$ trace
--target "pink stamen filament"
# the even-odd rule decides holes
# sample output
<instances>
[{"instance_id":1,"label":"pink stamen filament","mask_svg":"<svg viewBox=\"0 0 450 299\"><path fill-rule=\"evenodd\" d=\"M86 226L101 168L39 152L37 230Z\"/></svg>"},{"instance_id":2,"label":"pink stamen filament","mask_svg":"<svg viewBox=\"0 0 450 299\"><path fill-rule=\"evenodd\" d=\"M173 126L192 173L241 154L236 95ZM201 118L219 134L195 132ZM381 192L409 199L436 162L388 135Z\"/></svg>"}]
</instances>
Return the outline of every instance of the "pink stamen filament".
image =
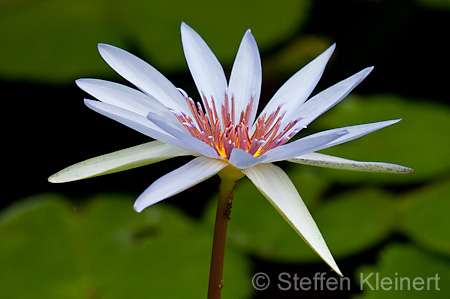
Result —
<instances>
[{"instance_id":1,"label":"pink stamen filament","mask_svg":"<svg viewBox=\"0 0 450 299\"><path fill-rule=\"evenodd\" d=\"M220 110L220 118L213 98L210 104L204 96L204 111L200 103L196 103L190 98L183 94L194 118L194 120L183 112L174 114L180 122L192 136L202 141L216 150L217 154L228 160L229 159L233 148L239 148L256 157L261 155L277 146L284 144L294 136L300 129L293 130L288 136L284 136L299 122L300 118L290 122L281 130L281 122L286 112L280 114L282 104L266 118L265 114L261 116L256 120L253 134L249 136L249 122L254 100L251 98L249 103L245 109L240 114L239 121L235 123L235 99L233 95L231 99L225 96L225 101Z\"/></svg>"}]
</instances>

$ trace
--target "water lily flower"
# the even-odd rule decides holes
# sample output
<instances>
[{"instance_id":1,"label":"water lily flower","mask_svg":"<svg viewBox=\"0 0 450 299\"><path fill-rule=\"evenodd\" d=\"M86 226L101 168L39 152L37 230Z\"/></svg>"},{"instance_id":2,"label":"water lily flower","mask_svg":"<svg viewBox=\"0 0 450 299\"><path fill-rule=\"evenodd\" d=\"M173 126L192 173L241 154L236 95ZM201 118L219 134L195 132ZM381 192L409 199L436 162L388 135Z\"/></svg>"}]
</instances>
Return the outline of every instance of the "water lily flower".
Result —
<instances>
[{"instance_id":1,"label":"water lily flower","mask_svg":"<svg viewBox=\"0 0 450 299\"><path fill-rule=\"evenodd\" d=\"M182 90L177 88L157 70L139 58L119 48L105 44L98 44L99 52L105 61L119 74L139 89L135 89L119 84L97 79L78 79L76 85L100 101L86 99L85 104L93 110L157 140L87 160L64 169L49 178L50 182L67 182L125 170L180 156L195 156L190 162L158 179L145 190L136 201L134 207L138 212L209 178L227 168L249 178L291 226L334 271L341 274L316 224L293 184L284 171L271 163L284 160L300 164L363 171L401 173L413 171L409 168L387 163L354 161L318 153L317 151L347 142L397 122L399 119L333 129L317 133L289 142L302 129L345 97L372 71L372 66L363 70L308 99L319 80L334 49L333 45L296 73L279 89L257 117L257 112L261 89L262 73L260 57L256 42L249 29L245 34L239 47L228 82L220 63L205 42L191 27L182 22L181 29L182 45L189 69L197 87L202 103L195 102Z\"/></svg>"}]
</instances>

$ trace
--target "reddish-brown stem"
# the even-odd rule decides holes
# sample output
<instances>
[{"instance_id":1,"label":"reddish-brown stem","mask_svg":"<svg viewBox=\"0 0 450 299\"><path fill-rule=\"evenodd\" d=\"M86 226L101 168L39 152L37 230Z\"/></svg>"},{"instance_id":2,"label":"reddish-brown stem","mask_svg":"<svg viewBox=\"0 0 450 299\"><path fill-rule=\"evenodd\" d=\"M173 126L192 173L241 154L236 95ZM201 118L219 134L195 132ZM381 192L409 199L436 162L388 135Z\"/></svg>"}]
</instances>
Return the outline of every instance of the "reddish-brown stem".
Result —
<instances>
[{"instance_id":1,"label":"reddish-brown stem","mask_svg":"<svg viewBox=\"0 0 450 299\"><path fill-rule=\"evenodd\" d=\"M223 277L222 279L225 250L227 226L231 211L232 201L236 184L236 180L228 178L221 177L222 179L220 186L215 225L214 232L210 271L208 294L208 299L221 299L221 292L223 285Z\"/></svg>"}]
</instances>

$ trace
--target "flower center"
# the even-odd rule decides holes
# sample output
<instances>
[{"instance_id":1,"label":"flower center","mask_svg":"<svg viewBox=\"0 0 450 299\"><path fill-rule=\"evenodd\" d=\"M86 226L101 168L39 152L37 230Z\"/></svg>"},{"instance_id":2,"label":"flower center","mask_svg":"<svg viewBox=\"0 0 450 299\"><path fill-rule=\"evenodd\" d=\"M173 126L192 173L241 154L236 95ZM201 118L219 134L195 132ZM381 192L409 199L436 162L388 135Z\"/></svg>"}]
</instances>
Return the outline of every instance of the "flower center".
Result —
<instances>
[{"instance_id":1,"label":"flower center","mask_svg":"<svg viewBox=\"0 0 450 299\"><path fill-rule=\"evenodd\" d=\"M234 97L229 98L226 94L224 103L221 108L220 114L216 111L214 99L211 99L211 108L205 97L204 99L205 111L202 107L200 103L196 103L184 93L183 94L195 120L181 111L181 114L175 113L175 115L192 136L202 141L212 147L219 155L228 160L234 147L239 148L256 157L260 156L269 150L285 143L297 133L299 129L293 130L290 134L286 135L302 117L290 122L281 130L281 122L286 112L280 114L282 104L267 117L264 113L255 121L253 133L250 131L249 123L253 102L252 97L246 108L241 113L238 121L235 120L235 101Z\"/></svg>"}]
</instances>

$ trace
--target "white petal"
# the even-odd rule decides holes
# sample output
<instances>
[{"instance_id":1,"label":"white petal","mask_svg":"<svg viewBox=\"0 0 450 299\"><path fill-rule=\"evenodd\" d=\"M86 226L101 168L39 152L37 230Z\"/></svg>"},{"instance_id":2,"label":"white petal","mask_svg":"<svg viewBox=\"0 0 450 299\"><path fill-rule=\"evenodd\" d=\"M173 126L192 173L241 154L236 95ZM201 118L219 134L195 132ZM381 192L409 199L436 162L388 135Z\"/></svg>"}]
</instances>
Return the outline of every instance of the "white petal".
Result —
<instances>
[{"instance_id":1,"label":"white petal","mask_svg":"<svg viewBox=\"0 0 450 299\"><path fill-rule=\"evenodd\" d=\"M239 148L234 148L231 153L229 161L230 164L237 168L242 169L253 166L262 162L263 160L264 162L263 157L255 157L247 152Z\"/></svg>"},{"instance_id":2,"label":"white petal","mask_svg":"<svg viewBox=\"0 0 450 299\"><path fill-rule=\"evenodd\" d=\"M170 108L177 112L183 111L186 113L191 113L185 99L172 83L157 70L146 62L122 49L106 44L99 44L98 47L100 53L103 59L119 74L140 89L155 98L165 106Z\"/></svg>"},{"instance_id":3,"label":"white petal","mask_svg":"<svg viewBox=\"0 0 450 299\"><path fill-rule=\"evenodd\" d=\"M328 134L338 132L344 130L348 131L348 133L328 143L321 147L320 147L312 151L317 151L347 142L358 138L375 131L385 127L397 123L402 119L398 119L396 120L392 120L384 121L373 123L351 126L338 128L320 132L307 137L313 136L317 137L324 136Z\"/></svg>"},{"instance_id":4,"label":"white petal","mask_svg":"<svg viewBox=\"0 0 450 299\"><path fill-rule=\"evenodd\" d=\"M131 128L141 133L153 138L161 141L184 149L188 151L195 152L195 149L193 149L166 132L146 118L140 115L124 109L97 101L89 100L85 99L85 104L91 109L97 112Z\"/></svg>"},{"instance_id":5,"label":"white petal","mask_svg":"<svg viewBox=\"0 0 450 299\"><path fill-rule=\"evenodd\" d=\"M336 130L334 131L330 131L329 134L314 134L275 148L262 155L262 157L265 157L264 161L267 163L268 162L280 161L293 158L302 154L315 151L319 149L322 149L324 145L328 144L334 140L341 138L349 132L345 130Z\"/></svg>"},{"instance_id":6,"label":"white petal","mask_svg":"<svg viewBox=\"0 0 450 299\"><path fill-rule=\"evenodd\" d=\"M147 207L167 198L183 191L211 177L228 165L227 163L217 160L204 157L197 157L183 166L173 171L158 179L143 192L136 201L133 208L138 212L140 212Z\"/></svg>"},{"instance_id":7,"label":"white petal","mask_svg":"<svg viewBox=\"0 0 450 299\"><path fill-rule=\"evenodd\" d=\"M193 29L183 22L181 25L181 35L183 48L187 63L195 83L203 101L203 95L207 97L208 104L211 106L211 96L214 100L217 111L220 111L221 106L224 101L227 88L227 81L222 67L214 54L202 38Z\"/></svg>"},{"instance_id":8,"label":"white petal","mask_svg":"<svg viewBox=\"0 0 450 299\"><path fill-rule=\"evenodd\" d=\"M299 109L309 96L322 76L324 69L335 48L335 44L334 44L291 77L275 94L263 110L261 115L265 114L268 115L274 111L282 104L282 111L287 112L281 123L282 128L290 121L299 117L300 110Z\"/></svg>"},{"instance_id":9,"label":"white petal","mask_svg":"<svg viewBox=\"0 0 450 299\"><path fill-rule=\"evenodd\" d=\"M288 161L300 164L329 168L369 172L397 173L409 173L414 171L410 168L399 165L381 162L364 162L351 160L319 153L307 153L294 158L288 160Z\"/></svg>"},{"instance_id":10,"label":"white petal","mask_svg":"<svg viewBox=\"0 0 450 299\"><path fill-rule=\"evenodd\" d=\"M247 108L251 98L253 98L253 104L249 120L249 124L253 124L258 106L260 95L262 76L261 62L258 48L255 40L249 29L247 30L241 42L231 73L228 91L228 96L235 98L235 116L236 122L239 120L241 112Z\"/></svg>"},{"instance_id":11,"label":"white petal","mask_svg":"<svg viewBox=\"0 0 450 299\"><path fill-rule=\"evenodd\" d=\"M366 78L373 69L373 67L369 67L361 71L346 79L341 81L316 95L304 103L300 108L299 112L304 118L299 121L289 132L296 130L297 128L301 128L311 123L311 122L334 106L347 96L354 88Z\"/></svg>"},{"instance_id":12,"label":"white petal","mask_svg":"<svg viewBox=\"0 0 450 299\"><path fill-rule=\"evenodd\" d=\"M195 150L195 152L200 153L206 156L213 158L220 158L216 151L213 148L202 141L192 136L184 127L181 129L172 125L170 122L168 122L163 118L158 115L150 112L147 116L148 119L158 126L163 130L176 138L190 148Z\"/></svg>"},{"instance_id":13,"label":"white petal","mask_svg":"<svg viewBox=\"0 0 450 299\"><path fill-rule=\"evenodd\" d=\"M171 112L157 100L153 97L138 90L117 83L96 79L79 79L75 81L79 87L99 100L105 103L133 112L142 116L146 117L149 112L153 112L158 114L165 118L174 120L181 126L181 125L172 112Z\"/></svg>"},{"instance_id":14,"label":"white petal","mask_svg":"<svg viewBox=\"0 0 450 299\"><path fill-rule=\"evenodd\" d=\"M177 147L172 146L159 141L153 141L147 143L114 152L86 160L68 167L51 176L48 181L55 183L59 183L73 181L103 175L118 172L134 168L150 164L178 156L191 155L192 153Z\"/></svg>"},{"instance_id":15,"label":"white petal","mask_svg":"<svg viewBox=\"0 0 450 299\"><path fill-rule=\"evenodd\" d=\"M284 171L278 167L272 164L260 164L260 165L242 170L262 193L277 210L293 228L318 255L337 273L342 276L342 275L331 254L317 226L308 210L291 181Z\"/></svg>"}]
</instances>

